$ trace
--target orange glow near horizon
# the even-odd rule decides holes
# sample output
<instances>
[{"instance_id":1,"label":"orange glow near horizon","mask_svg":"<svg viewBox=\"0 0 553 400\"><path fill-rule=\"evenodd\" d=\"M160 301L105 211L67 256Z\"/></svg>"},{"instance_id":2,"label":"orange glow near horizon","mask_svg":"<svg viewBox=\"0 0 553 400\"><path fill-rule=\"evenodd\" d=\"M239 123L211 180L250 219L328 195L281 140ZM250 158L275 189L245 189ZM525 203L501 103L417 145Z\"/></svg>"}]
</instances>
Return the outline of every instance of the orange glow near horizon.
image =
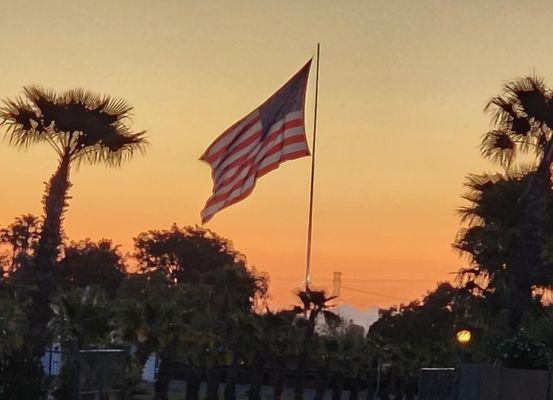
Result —
<instances>
[{"instance_id":1,"label":"orange glow near horizon","mask_svg":"<svg viewBox=\"0 0 553 400\"><path fill-rule=\"evenodd\" d=\"M172 224L199 225L199 213L212 188L209 168L197 159L214 138L261 103L297 71L321 43L321 62L312 276L315 285L331 288L333 271L343 272L343 302L362 308L395 304L419 298L467 263L450 247L461 225L455 211L462 203L462 184L467 173L495 169L481 159L478 150L480 136L490 125L482 110L487 100L501 89L502 82L535 71L553 82L553 57L549 51L549 25L553 10L546 2L533 2L522 8L515 2L493 1L469 5L460 2L292 1L273 2L173 1L157 4L141 0L97 4L58 1L3 4L1 46L3 50L0 98L15 98L26 84L34 83L60 90L78 86L124 98L135 106L133 128L147 130L151 144L145 156L138 156L118 169L86 165L72 171L71 200L64 227L70 240L110 238L131 252L133 237L148 229L166 229ZM310 158L288 162L261 179L251 197L217 214L207 227L232 240L237 249L247 255L250 264L270 275L273 307L283 307L295 302L291 290L301 286L304 272ZM43 144L22 152L0 142L0 227L24 213L40 214L44 183L56 169L55 153ZM312 135L313 72L307 98L307 132Z\"/></svg>"}]
</instances>

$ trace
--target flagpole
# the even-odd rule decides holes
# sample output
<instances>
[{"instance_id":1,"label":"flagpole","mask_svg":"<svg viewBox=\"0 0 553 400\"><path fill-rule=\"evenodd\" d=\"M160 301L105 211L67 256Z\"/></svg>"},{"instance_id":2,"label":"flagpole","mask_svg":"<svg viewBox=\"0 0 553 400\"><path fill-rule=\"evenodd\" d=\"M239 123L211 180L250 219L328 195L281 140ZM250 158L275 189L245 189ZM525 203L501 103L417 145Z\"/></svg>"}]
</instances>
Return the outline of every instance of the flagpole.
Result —
<instances>
[{"instance_id":1,"label":"flagpole","mask_svg":"<svg viewBox=\"0 0 553 400\"><path fill-rule=\"evenodd\" d=\"M307 243L306 269L305 278L305 287L307 291L310 281L312 237L313 215L314 182L315 176L316 140L317 121L318 99L319 73L320 49L320 43L317 43L317 53L316 76L315 90L314 115L312 145L311 170L310 181L309 211L308 220Z\"/></svg>"}]
</instances>

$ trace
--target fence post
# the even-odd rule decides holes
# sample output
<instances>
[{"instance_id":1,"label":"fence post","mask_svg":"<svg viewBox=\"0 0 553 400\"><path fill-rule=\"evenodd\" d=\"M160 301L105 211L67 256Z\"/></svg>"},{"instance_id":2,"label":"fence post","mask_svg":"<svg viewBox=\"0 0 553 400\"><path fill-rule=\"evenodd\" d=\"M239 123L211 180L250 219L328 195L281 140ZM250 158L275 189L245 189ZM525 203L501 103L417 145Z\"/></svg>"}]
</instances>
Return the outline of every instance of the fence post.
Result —
<instances>
[{"instance_id":1,"label":"fence post","mask_svg":"<svg viewBox=\"0 0 553 400\"><path fill-rule=\"evenodd\" d=\"M80 400L80 363L79 344L78 337L73 342L73 374L72 378L73 382L73 387L72 400Z\"/></svg>"},{"instance_id":2,"label":"fence post","mask_svg":"<svg viewBox=\"0 0 553 400\"><path fill-rule=\"evenodd\" d=\"M104 397L104 362L103 357L105 353L98 353L99 357L100 375L100 398L103 399Z\"/></svg>"}]
</instances>

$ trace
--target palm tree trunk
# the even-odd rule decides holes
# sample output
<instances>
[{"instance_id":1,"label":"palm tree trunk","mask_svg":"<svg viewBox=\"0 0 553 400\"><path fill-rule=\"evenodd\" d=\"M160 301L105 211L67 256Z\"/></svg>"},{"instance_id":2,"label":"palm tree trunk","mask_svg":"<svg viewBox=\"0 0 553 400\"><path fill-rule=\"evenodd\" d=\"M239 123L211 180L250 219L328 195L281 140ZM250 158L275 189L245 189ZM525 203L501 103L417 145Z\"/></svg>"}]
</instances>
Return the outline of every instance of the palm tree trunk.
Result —
<instances>
[{"instance_id":1,"label":"palm tree trunk","mask_svg":"<svg viewBox=\"0 0 553 400\"><path fill-rule=\"evenodd\" d=\"M43 271L47 271L55 265L59 252L59 247L61 243L61 228L63 216L67 205L67 193L71 185L69 180L70 166L70 153L65 153L62 157L58 168L56 172L51 178L46 188L46 193L43 198L44 212L44 221L40 238L37 246L36 257L37 264Z\"/></svg>"}]
</instances>

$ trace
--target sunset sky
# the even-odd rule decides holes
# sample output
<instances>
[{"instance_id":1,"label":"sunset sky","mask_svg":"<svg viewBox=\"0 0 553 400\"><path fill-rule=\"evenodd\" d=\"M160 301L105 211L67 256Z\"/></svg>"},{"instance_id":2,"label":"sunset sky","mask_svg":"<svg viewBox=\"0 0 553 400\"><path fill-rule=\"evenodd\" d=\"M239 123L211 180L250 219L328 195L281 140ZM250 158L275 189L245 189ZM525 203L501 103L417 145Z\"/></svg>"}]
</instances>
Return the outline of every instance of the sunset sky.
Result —
<instances>
[{"instance_id":1,"label":"sunset sky","mask_svg":"<svg viewBox=\"0 0 553 400\"><path fill-rule=\"evenodd\" d=\"M210 169L197 159L216 136L260 104L314 55L317 41L321 43L321 58L313 260L314 284L330 286L333 271L343 272L343 301L360 308L388 305L417 298L467 263L450 247L461 225L454 210L462 204L463 180L468 173L496 169L480 158L478 147L481 135L490 125L482 109L505 81L535 72L553 84L553 53L550 46L553 9L548 2L488 1L155 1L136 0L130 1L2 1L0 20L0 99L19 96L23 85L34 83L60 90L79 86L125 99L135 106L133 128L147 131L151 144L146 155L137 157L119 169L85 166L72 174L71 198L64 229L71 240L110 238L131 252L133 236L148 229L200 223L199 213L211 191ZM291 291L301 285L304 273L310 158L289 162L260 180L252 196L219 214L206 226L233 241L236 248L247 255L250 264L271 275L272 305L285 307L294 301ZM22 213L40 214L44 183L56 169L56 155L45 144L21 152L2 142L0 146L0 226L5 226ZM314 81L310 79L307 97L307 135L312 135Z\"/></svg>"}]
</instances>

